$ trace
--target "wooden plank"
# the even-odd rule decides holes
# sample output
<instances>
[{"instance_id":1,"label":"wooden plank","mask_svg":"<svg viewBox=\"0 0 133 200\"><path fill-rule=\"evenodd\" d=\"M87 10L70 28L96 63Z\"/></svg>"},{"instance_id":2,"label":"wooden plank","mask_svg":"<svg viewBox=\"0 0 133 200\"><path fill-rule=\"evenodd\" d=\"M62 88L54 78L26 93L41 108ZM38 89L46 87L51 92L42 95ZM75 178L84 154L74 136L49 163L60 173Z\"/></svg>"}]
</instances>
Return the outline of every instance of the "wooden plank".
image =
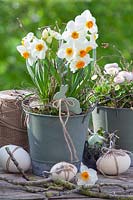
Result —
<instances>
[{"instance_id":1,"label":"wooden plank","mask_svg":"<svg viewBox=\"0 0 133 200\"><path fill-rule=\"evenodd\" d=\"M35 194L37 193L31 193L21 190L21 186L19 187L8 183L4 181L0 181L0 200L7 200L5 199L12 200L45 200L45 198L43 194L41 193ZM99 174L98 176L99 178L99 183L114 183L124 185L129 185L133 186L133 167L132 167L125 173L118 177L112 177L114 178L106 177L105 177ZM69 195L60 197L50 198L50 200L54 199L67 200L87 200L85 199L92 200L101 200L103 199L93 198L89 198L83 195L80 195L75 193ZM10 179L21 180L21 181L24 180L19 174L9 174L5 173L2 171L0 171L0 175L3 176L4 176ZM120 191L121 193L121 189L117 187L114 188L110 187L111 188L104 187L102 190L102 191L110 193L114 190ZM129 194L133 196L133 193Z\"/></svg>"}]
</instances>

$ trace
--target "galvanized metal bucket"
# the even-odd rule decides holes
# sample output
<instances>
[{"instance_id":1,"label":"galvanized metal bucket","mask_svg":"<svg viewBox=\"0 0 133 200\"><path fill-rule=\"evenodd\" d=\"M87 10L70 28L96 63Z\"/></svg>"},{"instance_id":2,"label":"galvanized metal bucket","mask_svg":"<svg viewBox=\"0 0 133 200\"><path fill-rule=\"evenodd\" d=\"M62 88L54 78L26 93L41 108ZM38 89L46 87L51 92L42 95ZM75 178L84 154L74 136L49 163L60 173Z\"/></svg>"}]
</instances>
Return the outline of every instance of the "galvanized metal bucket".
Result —
<instances>
[{"instance_id":1,"label":"galvanized metal bucket","mask_svg":"<svg viewBox=\"0 0 133 200\"><path fill-rule=\"evenodd\" d=\"M105 130L109 132L113 132L113 131L117 130L117 135L119 136L118 145L117 143L118 147L119 148L130 151L131 152L131 156L132 164L130 165L133 165L133 111L132 109L122 108L112 108L101 106L97 106L92 113L92 119L93 123L94 131L96 131L101 127Z\"/></svg>"},{"instance_id":2,"label":"galvanized metal bucket","mask_svg":"<svg viewBox=\"0 0 133 200\"><path fill-rule=\"evenodd\" d=\"M28 117L27 122L27 126L29 142L30 152L31 157L32 161L32 165L33 173L36 175L42 176L44 170L45 171L49 171L53 165L61 161L65 161L74 164L79 169L82 158L83 150L87 132L89 119L90 114L85 115L87 114L80 115L70 116L66 125L66 127L74 145L78 159L79 160L75 160L71 161L70 158L70 153L64 137L62 126L60 120L58 116L47 115L32 113L25 111ZM63 117L63 120L65 120L65 117Z\"/></svg>"}]
</instances>

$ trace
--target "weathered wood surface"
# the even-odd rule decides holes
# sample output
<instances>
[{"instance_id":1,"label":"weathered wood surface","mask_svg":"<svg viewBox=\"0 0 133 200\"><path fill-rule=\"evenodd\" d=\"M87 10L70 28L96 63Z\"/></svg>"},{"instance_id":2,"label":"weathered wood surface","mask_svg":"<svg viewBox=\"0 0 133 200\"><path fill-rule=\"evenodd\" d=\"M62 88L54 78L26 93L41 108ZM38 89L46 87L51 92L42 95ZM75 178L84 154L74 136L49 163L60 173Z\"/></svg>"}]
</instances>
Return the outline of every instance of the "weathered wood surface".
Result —
<instances>
[{"instance_id":1,"label":"weathered wood surface","mask_svg":"<svg viewBox=\"0 0 133 200\"><path fill-rule=\"evenodd\" d=\"M38 200L43 199L45 200L44 195L40 193L39 194L31 193L24 191L19 187L8 183L4 181L0 181L0 200ZM133 186L133 167L123 174L118 178L119 177L112 178L106 177L106 178L101 175L98 175L100 184L101 183L114 183L124 185L129 185ZM53 198L50 198L50 200L54 199L70 200L87 200L85 199L92 200L102 200L104 199L93 198L89 198L85 196L76 194L75 193L66 196ZM5 174L1 169L0 172L0 176L4 176L10 178L8 179L23 180L23 178L19 175L9 174ZM119 190L121 194L121 189L116 187L114 188L111 187L107 189L105 186L102 190L108 192L106 191L111 192L111 193ZM131 191L131 194L128 195L133 196L133 191Z\"/></svg>"}]
</instances>

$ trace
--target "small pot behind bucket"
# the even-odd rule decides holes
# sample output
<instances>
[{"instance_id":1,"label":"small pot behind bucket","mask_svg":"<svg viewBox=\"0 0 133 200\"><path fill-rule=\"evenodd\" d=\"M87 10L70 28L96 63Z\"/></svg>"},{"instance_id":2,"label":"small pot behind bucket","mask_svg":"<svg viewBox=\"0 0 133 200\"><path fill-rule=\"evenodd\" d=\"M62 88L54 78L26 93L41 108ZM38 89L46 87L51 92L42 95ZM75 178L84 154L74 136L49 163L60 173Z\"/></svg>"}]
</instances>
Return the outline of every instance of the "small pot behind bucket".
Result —
<instances>
[{"instance_id":1,"label":"small pot behind bucket","mask_svg":"<svg viewBox=\"0 0 133 200\"><path fill-rule=\"evenodd\" d=\"M0 147L5 145L12 144L16 145L21 146L25 149L28 150L28 139L26 125L24 125L24 117L23 110L21 105L22 101L22 99L25 95L29 94L29 92L24 90L6 90L4 91L0 91Z\"/></svg>"},{"instance_id":2,"label":"small pot behind bucket","mask_svg":"<svg viewBox=\"0 0 133 200\"><path fill-rule=\"evenodd\" d=\"M53 116L40 114L32 113L25 111L27 116L27 125L29 141L31 160L32 158L32 165L33 173L36 175L42 176L44 170L45 171L49 171L53 165L59 162L64 161L68 162L73 164L79 169L82 158L83 150L87 132L88 126L88 124L89 114L70 116L66 125L67 130L75 148L78 159L71 160L70 157L70 152L67 144L65 139L63 129L60 120L58 116ZM63 117L63 121L67 118Z\"/></svg>"},{"instance_id":3,"label":"small pot behind bucket","mask_svg":"<svg viewBox=\"0 0 133 200\"><path fill-rule=\"evenodd\" d=\"M118 144L117 142L118 148L119 148L130 151L131 152L130 157L131 155L131 162L132 160L131 166L133 166L133 126L133 111L132 109L122 108L112 108L101 106L100 106L96 108L95 109L92 113L93 125L95 133L101 127L105 130L111 133L112 132L117 131L117 135L119 136Z\"/></svg>"}]
</instances>

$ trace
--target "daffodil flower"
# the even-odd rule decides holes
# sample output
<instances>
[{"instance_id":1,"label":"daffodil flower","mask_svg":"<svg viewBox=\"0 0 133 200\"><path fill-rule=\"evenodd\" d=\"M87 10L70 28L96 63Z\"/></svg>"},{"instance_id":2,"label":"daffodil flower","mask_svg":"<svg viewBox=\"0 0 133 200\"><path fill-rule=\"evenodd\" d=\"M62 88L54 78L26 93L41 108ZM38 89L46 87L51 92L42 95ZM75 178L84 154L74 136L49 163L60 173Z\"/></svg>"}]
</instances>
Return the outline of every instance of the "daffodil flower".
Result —
<instances>
[{"instance_id":1,"label":"daffodil flower","mask_svg":"<svg viewBox=\"0 0 133 200\"><path fill-rule=\"evenodd\" d=\"M47 28L45 28L42 33L42 39L46 40L48 38L49 34L49 32Z\"/></svg>"},{"instance_id":2,"label":"daffodil flower","mask_svg":"<svg viewBox=\"0 0 133 200\"><path fill-rule=\"evenodd\" d=\"M24 45L21 45L17 46L17 49L23 58L26 59L26 65L28 66L32 66L37 59L35 58L37 57L33 57L31 53L30 45L27 44L29 43L25 43L25 47Z\"/></svg>"},{"instance_id":3,"label":"daffodil flower","mask_svg":"<svg viewBox=\"0 0 133 200\"><path fill-rule=\"evenodd\" d=\"M45 28L42 33L42 39L44 39L47 43L51 44L53 38L57 39L55 40L60 40L61 38L61 34L55 31L50 28Z\"/></svg>"},{"instance_id":4,"label":"daffodil flower","mask_svg":"<svg viewBox=\"0 0 133 200\"><path fill-rule=\"evenodd\" d=\"M95 48L96 48L94 44L91 42L85 39L86 40L81 40L83 39L79 40L79 41L75 43L75 46L76 56L83 57L84 57L89 53L90 53L91 50Z\"/></svg>"},{"instance_id":5,"label":"daffodil flower","mask_svg":"<svg viewBox=\"0 0 133 200\"><path fill-rule=\"evenodd\" d=\"M82 57L75 57L75 59L70 62L70 68L73 73L77 72L75 71L81 69L82 69L88 65L93 59L89 57L91 56L88 54L86 56Z\"/></svg>"},{"instance_id":6,"label":"daffodil flower","mask_svg":"<svg viewBox=\"0 0 133 200\"><path fill-rule=\"evenodd\" d=\"M91 43L87 41L89 40L81 40L83 39L79 40L76 44L75 42L75 46L76 56L77 56L81 58L85 57L89 51L87 50L89 45L90 47L91 45L89 44Z\"/></svg>"},{"instance_id":7,"label":"daffodil flower","mask_svg":"<svg viewBox=\"0 0 133 200\"><path fill-rule=\"evenodd\" d=\"M72 21L72 20L68 22L66 27L66 31L64 31L62 35L62 39L64 39L66 41L70 40L77 41L80 39L84 38L88 35L87 34L84 29L83 29L77 25L76 25L74 21Z\"/></svg>"},{"instance_id":8,"label":"daffodil flower","mask_svg":"<svg viewBox=\"0 0 133 200\"><path fill-rule=\"evenodd\" d=\"M36 37L33 41L32 48L31 46L32 52L32 56L35 57L39 58L40 59L44 59L46 54L46 52L48 48L45 42L46 41L41 40L43 39L37 39Z\"/></svg>"},{"instance_id":9,"label":"daffodil flower","mask_svg":"<svg viewBox=\"0 0 133 200\"><path fill-rule=\"evenodd\" d=\"M96 183L98 179L97 172L93 169L89 168L86 166L82 164L81 166L80 173L79 172L77 179L78 177L77 181L77 185L82 186L87 186L85 187L90 186L91 186L95 184Z\"/></svg>"},{"instance_id":10,"label":"daffodil flower","mask_svg":"<svg viewBox=\"0 0 133 200\"><path fill-rule=\"evenodd\" d=\"M68 61L72 60L74 57L75 53L74 44L71 42L72 43L68 42L67 43L63 43L60 47L57 53L57 56L62 59L64 59L64 58Z\"/></svg>"},{"instance_id":11,"label":"daffodil flower","mask_svg":"<svg viewBox=\"0 0 133 200\"><path fill-rule=\"evenodd\" d=\"M35 37L34 34L35 33L29 32L24 38L23 37L21 42L23 46L24 44L24 47L27 42L32 42Z\"/></svg>"},{"instance_id":12,"label":"daffodil flower","mask_svg":"<svg viewBox=\"0 0 133 200\"><path fill-rule=\"evenodd\" d=\"M61 34L53 30L50 30L50 36L58 40L62 39L61 38Z\"/></svg>"},{"instance_id":13,"label":"daffodil flower","mask_svg":"<svg viewBox=\"0 0 133 200\"><path fill-rule=\"evenodd\" d=\"M85 29L85 30L90 32L91 33L97 33L98 29L97 27L95 18L92 16L89 10L85 10L83 13L75 18L75 23L79 25L77 26L80 26L80 28Z\"/></svg>"},{"instance_id":14,"label":"daffodil flower","mask_svg":"<svg viewBox=\"0 0 133 200\"><path fill-rule=\"evenodd\" d=\"M50 26L45 27L41 33L41 37L36 37L33 32L28 33L25 37L22 38L22 45L18 46L17 49L26 61L27 68L30 75L40 95L40 98L46 103L50 101L54 95L55 90L56 92L56 87L63 86L60 84L68 83L68 80L72 77L72 81L69 89L67 95L73 95L77 96L77 91L82 91L83 87L88 84L88 80L86 77L84 80L80 73L77 72L80 71L87 76L89 73L89 69L88 71L84 70L85 67L89 67L90 62L94 60L90 57L93 53L92 50L97 48L96 39L98 38L96 21L88 9L80 15L75 18L75 19L68 22L63 32L61 32L57 26L54 28L58 28L59 31L52 30ZM50 84L51 79L55 81L55 87L49 88L53 84ZM63 77L63 83L61 82ZM75 71L77 74L74 75Z\"/></svg>"}]
</instances>

